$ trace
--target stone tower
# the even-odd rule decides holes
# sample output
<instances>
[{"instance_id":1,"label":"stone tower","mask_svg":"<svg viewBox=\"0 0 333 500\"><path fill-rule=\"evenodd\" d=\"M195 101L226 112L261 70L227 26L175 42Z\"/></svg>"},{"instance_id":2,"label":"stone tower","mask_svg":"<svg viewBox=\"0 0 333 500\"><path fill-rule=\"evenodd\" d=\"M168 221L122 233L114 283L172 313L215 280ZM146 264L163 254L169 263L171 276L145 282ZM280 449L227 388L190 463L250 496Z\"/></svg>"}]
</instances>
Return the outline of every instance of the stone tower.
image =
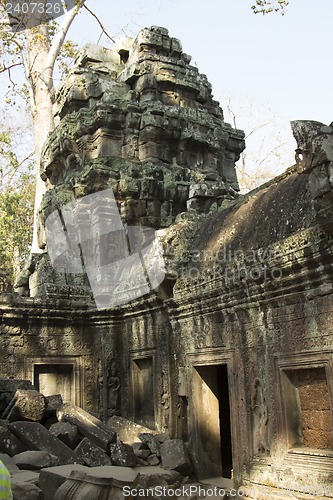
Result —
<instances>
[{"instance_id":1,"label":"stone tower","mask_svg":"<svg viewBox=\"0 0 333 500\"><path fill-rule=\"evenodd\" d=\"M179 39L170 37L166 28L152 27L141 31L135 40L127 38L120 39L111 50L98 46L87 45L79 54L76 66L59 90L57 98L57 115L60 123L50 135L43 152L41 175L48 188L39 216L39 246L47 250L45 227L48 217L52 224L49 234L58 257L62 254L60 236L62 222L51 214L73 211L76 200L83 200L74 224L79 227L83 220L90 218L91 233L86 227L79 239L95 240L94 248L88 251L96 253L96 232L93 227L105 225L112 215L87 205L87 195L112 189L121 221L125 225L138 225L155 229L166 228L181 214L187 211L202 213L218 209L224 200L237 197L238 186L235 164L245 146L243 133L224 122L222 109L212 97L211 87L205 75L200 74L197 68L190 65L191 57L183 52ZM31 296L63 296L88 294L85 279L72 275L65 277L50 265L46 253L35 265L29 287Z\"/></svg>"}]
</instances>

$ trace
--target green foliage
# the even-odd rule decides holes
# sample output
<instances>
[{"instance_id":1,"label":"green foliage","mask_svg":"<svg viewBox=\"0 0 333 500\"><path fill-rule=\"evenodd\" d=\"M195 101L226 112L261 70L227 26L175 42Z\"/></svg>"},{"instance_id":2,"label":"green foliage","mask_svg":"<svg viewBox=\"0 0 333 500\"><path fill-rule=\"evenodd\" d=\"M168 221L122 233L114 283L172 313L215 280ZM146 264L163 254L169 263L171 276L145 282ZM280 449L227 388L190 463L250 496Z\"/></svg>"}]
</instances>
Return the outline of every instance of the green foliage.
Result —
<instances>
[{"instance_id":1,"label":"green foliage","mask_svg":"<svg viewBox=\"0 0 333 500\"><path fill-rule=\"evenodd\" d=\"M254 13L262 13L263 15L274 12L279 12L282 16L283 14L284 16L286 7L289 5L289 0L256 0L254 5L252 7Z\"/></svg>"},{"instance_id":2,"label":"green foliage","mask_svg":"<svg viewBox=\"0 0 333 500\"><path fill-rule=\"evenodd\" d=\"M0 151L1 155L0 168L0 285L1 289L9 289L14 281L14 277L20 270L24 264L30 252L30 246L32 236L33 212L35 185L35 177L32 172L33 170L33 164L31 160L18 160L15 150L15 137L11 137L10 132L2 130L0 133Z\"/></svg>"}]
</instances>

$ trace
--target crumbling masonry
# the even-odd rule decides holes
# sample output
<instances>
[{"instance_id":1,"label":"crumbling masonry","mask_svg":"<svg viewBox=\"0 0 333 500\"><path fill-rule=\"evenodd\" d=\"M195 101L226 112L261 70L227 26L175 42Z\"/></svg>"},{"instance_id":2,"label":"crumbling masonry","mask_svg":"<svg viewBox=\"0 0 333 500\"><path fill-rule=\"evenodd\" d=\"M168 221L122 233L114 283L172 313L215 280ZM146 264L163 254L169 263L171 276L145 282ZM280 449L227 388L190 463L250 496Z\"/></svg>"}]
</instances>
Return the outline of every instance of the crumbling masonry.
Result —
<instances>
[{"instance_id":1,"label":"crumbling masonry","mask_svg":"<svg viewBox=\"0 0 333 500\"><path fill-rule=\"evenodd\" d=\"M76 66L57 94L58 124L44 147L41 174L48 187L39 215L39 244L46 252L35 257L16 283L16 294L1 296L1 378L28 379L43 393L56 390L68 400L105 418L118 414L185 440L198 478L233 475L235 484L259 489L266 485L279 490L331 486L333 479L333 291L332 287L333 183L333 128L314 122L293 122L292 127L298 144L297 164L279 177L247 195L239 196L235 164L244 147L244 134L224 122L222 109L212 98L210 83L191 63L177 39L169 37L167 29L154 27L142 30L135 40L121 39L112 50L90 45L81 52ZM119 259L129 257L122 234L132 227L154 229L163 255L163 275L157 284L132 300L117 300L137 279L136 262L115 283L103 282L103 270L108 262L103 252L110 242L102 230L115 214L103 208L112 189L122 225L115 251ZM77 242L87 242L84 256L93 259L97 285L101 283L101 297L112 295L115 306L96 307L83 260L82 269L68 264L77 258L63 237L70 213L76 213ZM89 196L100 192L97 205Z\"/></svg>"}]
</instances>

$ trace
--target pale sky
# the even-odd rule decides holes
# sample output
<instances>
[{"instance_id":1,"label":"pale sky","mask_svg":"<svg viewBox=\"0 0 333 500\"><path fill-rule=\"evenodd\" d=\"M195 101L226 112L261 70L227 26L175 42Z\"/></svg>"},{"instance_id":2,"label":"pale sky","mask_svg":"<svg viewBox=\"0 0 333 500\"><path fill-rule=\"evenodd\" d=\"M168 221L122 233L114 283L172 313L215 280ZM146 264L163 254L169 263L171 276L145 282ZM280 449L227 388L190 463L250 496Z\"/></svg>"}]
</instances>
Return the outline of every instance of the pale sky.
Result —
<instances>
[{"instance_id":1,"label":"pale sky","mask_svg":"<svg viewBox=\"0 0 333 500\"><path fill-rule=\"evenodd\" d=\"M196 64L200 72L205 73L212 84L215 97L219 100L221 95L230 94L266 103L274 111L289 120L298 119L313 119L328 124L333 121L332 100L332 40L333 0L292 0L285 16L279 14L253 15L251 8L252 0L123 0L119 1L101 0L88 0L87 4L100 18L108 32L113 36L127 25L126 32L128 36L134 36L141 27L156 25L166 27L171 35L180 39L184 50L192 56L192 63ZM71 37L81 44L98 41L100 30L96 22L83 12L75 22L71 30ZM107 45L109 41L104 37L101 44Z\"/></svg>"}]
</instances>

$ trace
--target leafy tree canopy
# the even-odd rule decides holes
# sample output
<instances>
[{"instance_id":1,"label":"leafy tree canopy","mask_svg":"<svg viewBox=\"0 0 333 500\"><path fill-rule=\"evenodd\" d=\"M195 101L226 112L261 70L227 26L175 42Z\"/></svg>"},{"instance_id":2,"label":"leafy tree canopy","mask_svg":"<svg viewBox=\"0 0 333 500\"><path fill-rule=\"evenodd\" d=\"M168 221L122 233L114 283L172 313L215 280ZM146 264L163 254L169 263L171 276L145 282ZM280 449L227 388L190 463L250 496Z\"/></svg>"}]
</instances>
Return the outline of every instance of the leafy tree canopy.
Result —
<instances>
[{"instance_id":1,"label":"leafy tree canopy","mask_svg":"<svg viewBox=\"0 0 333 500\"><path fill-rule=\"evenodd\" d=\"M252 7L254 13L262 13L263 15L274 12L278 12L284 15L285 13L286 8L289 4L289 0L256 0L254 5Z\"/></svg>"}]
</instances>

